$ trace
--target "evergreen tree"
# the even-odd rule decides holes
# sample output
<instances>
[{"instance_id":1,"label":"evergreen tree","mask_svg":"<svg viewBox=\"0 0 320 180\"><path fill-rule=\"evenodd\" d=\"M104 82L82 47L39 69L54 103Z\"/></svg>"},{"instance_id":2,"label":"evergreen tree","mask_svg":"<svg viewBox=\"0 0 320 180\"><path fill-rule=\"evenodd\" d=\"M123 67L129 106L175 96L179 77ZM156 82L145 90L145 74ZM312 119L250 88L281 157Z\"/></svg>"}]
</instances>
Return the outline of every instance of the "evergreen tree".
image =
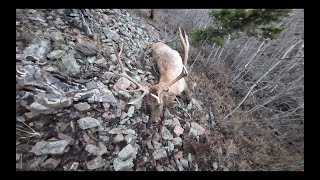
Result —
<instances>
[{"instance_id":1,"label":"evergreen tree","mask_svg":"<svg viewBox=\"0 0 320 180\"><path fill-rule=\"evenodd\" d=\"M206 29L193 29L190 35L192 42L197 46L201 41L206 40L211 44L215 43L215 44L219 46L223 46L225 37L230 35L234 38L238 37L239 33L243 32L249 36L253 36L260 37L268 39L273 39L277 37L285 28L277 27L272 26L272 24L279 22L285 17L289 16L290 11L292 10L282 9L225 9L221 10L213 10L208 14L213 18L214 24Z\"/></svg>"}]
</instances>

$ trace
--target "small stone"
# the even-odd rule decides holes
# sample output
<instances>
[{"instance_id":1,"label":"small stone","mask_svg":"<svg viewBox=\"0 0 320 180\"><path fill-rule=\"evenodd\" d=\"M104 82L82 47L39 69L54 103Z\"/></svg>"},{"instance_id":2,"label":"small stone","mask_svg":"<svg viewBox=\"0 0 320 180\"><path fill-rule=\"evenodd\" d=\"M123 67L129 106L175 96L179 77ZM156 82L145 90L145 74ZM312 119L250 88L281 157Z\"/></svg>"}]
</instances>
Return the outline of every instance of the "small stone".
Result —
<instances>
[{"instance_id":1,"label":"small stone","mask_svg":"<svg viewBox=\"0 0 320 180\"><path fill-rule=\"evenodd\" d=\"M70 144L70 140L68 139L64 139L66 140L52 141L40 141L35 144L32 148L30 152L32 152L36 154L36 155L53 154L62 154L67 146Z\"/></svg>"},{"instance_id":2,"label":"small stone","mask_svg":"<svg viewBox=\"0 0 320 180\"><path fill-rule=\"evenodd\" d=\"M120 40L120 36L114 31L109 29L109 28L104 27L103 30L104 33L106 37L107 38L116 42L118 42Z\"/></svg>"},{"instance_id":3,"label":"small stone","mask_svg":"<svg viewBox=\"0 0 320 180\"><path fill-rule=\"evenodd\" d=\"M123 131L119 128L114 128L110 130L107 132L110 134L121 134L122 132Z\"/></svg>"},{"instance_id":4,"label":"small stone","mask_svg":"<svg viewBox=\"0 0 320 180\"><path fill-rule=\"evenodd\" d=\"M75 109L76 109L81 112L84 111L88 110L92 107L86 102L82 103L79 103L74 105Z\"/></svg>"},{"instance_id":5,"label":"small stone","mask_svg":"<svg viewBox=\"0 0 320 180\"><path fill-rule=\"evenodd\" d=\"M85 148L86 151L95 156L98 156L99 152L99 148L97 146L90 144L88 144Z\"/></svg>"},{"instance_id":6,"label":"small stone","mask_svg":"<svg viewBox=\"0 0 320 180\"><path fill-rule=\"evenodd\" d=\"M118 105L117 103L117 108L121 109L119 110L124 110L126 106L126 102L122 101L124 100L119 100Z\"/></svg>"},{"instance_id":7,"label":"small stone","mask_svg":"<svg viewBox=\"0 0 320 180\"><path fill-rule=\"evenodd\" d=\"M177 138L173 138L173 144L176 145L181 145L182 141L183 140L179 137L175 137Z\"/></svg>"},{"instance_id":8,"label":"small stone","mask_svg":"<svg viewBox=\"0 0 320 180\"><path fill-rule=\"evenodd\" d=\"M161 131L162 132L160 132L163 139L166 140L172 140L173 138L173 136L169 130L164 126L162 126Z\"/></svg>"},{"instance_id":9,"label":"small stone","mask_svg":"<svg viewBox=\"0 0 320 180\"><path fill-rule=\"evenodd\" d=\"M183 134L184 130L181 126L177 125L176 127L175 125L174 131L177 136L181 136L179 135Z\"/></svg>"},{"instance_id":10,"label":"small stone","mask_svg":"<svg viewBox=\"0 0 320 180\"><path fill-rule=\"evenodd\" d=\"M72 54L67 54L62 57L62 61L67 70L67 72L71 73L71 74L75 75L80 72L80 67L81 67L77 62Z\"/></svg>"},{"instance_id":11,"label":"small stone","mask_svg":"<svg viewBox=\"0 0 320 180\"><path fill-rule=\"evenodd\" d=\"M103 167L106 161L104 158L103 160L101 156L99 156L87 162L86 165L89 170L97 169Z\"/></svg>"},{"instance_id":12,"label":"small stone","mask_svg":"<svg viewBox=\"0 0 320 180\"><path fill-rule=\"evenodd\" d=\"M87 60L90 64L95 63L96 59L96 56L90 56L92 57L87 57Z\"/></svg>"},{"instance_id":13,"label":"small stone","mask_svg":"<svg viewBox=\"0 0 320 180\"><path fill-rule=\"evenodd\" d=\"M50 49L50 41L44 40L37 44L32 44L27 47L23 52L23 54L45 59L46 56Z\"/></svg>"},{"instance_id":14,"label":"small stone","mask_svg":"<svg viewBox=\"0 0 320 180\"><path fill-rule=\"evenodd\" d=\"M191 133L195 135L196 136L198 136L204 134L205 130L204 128L197 123L193 122L191 122L191 126L189 134L190 133Z\"/></svg>"},{"instance_id":15,"label":"small stone","mask_svg":"<svg viewBox=\"0 0 320 180\"><path fill-rule=\"evenodd\" d=\"M125 160L131 157L135 158L136 154L137 154L137 150L130 144L129 144L123 148L118 154L118 156L121 160Z\"/></svg>"},{"instance_id":16,"label":"small stone","mask_svg":"<svg viewBox=\"0 0 320 180\"><path fill-rule=\"evenodd\" d=\"M161 165L159 164L157 164L156 169L158 171L164 171Z\"/></svg>"},{"instance_id":17,"label":"small stone","mask_svg":"<svg viewBox=\"0 0 320 180\"><path fill-rule=\"evenodd\" d=\"M117 92L127 98L130 98L131 97L130 93L122 90L120 90Z\"/></svg>"},{"instance_id":18,"label":"small stone","mask_svg":"<svg viewBox=\"0 0 320 180\"><path fill-rule=\"evenodd\" d=\"M99 138L102 142L108 142L110 138L107 136L100 135Z\"/></svg>"},{"instance_id":19,"label":"small stone","mask_svg":"<svg viewBox=\"0 0 320 180\"><path fill-rule=\"evenodd\" d=\"M104 14L103 15L102 13L103 19L106 21L104 22L108 22L108 18L109 20L108 15Z\"/></svg>"},{"instance_id":20,"label":"small stone","mask_svg":"<svg viewBox=\"0 0 320 180\"><path fill-rule=\"evenodd\" d=\"M189 168L188 161L187 160L182 158L181 160L180 158L180 164L185 168Z\"/></svg>"},{"instance_id":21,"label":"small stone","mask_svg":"<svg viewBox=\"0 0 320 180\"><path fill-rule=\"evenodd\" d=\"M118 92L121 90L125 90L126 89L130 86L131 82L131 80L130 82L127 78L123 77L120 77L118 81L114 84L113 89Z\"/></svg>"},{"instance_id":22,"label":"small stone","mask_svg":"<svg viewBox=\"0 0 320 180\"><path fill-rule=\"evenodd\" d=\"M126 118L122 120L118 123L122 125L126 123L129 119L130 118Z\"/></svg>"},{"instance_id":23,"label":"small stone","mask_svg":"<svg viewBox=\"0 0 320 180\"><path fill-rule=\"evenodd\" d=\"M59 43L64 43L64 37L63 37L61 32L57 30L57 31L50 32L50 35L53 40Z\"/></svg>"},{"instance_id":24,"label":"small stone","mask_svg":"<svg viewBox=\"0 0 320 180\"><path fill-rule=\"evenodd\" d=\"M165 109L164 112L164 118L167 119L172 119L174 116L169 112L168 108L163 108Z\"/></svg>"},{"instance_id":25,"label":"small stone","mask_svg":"<svg viewBox=\"0 0 320 180\"><path fill-rule=\"evenodd\" d=\"M110 108L110 104L108 103L103 103L103 106L105 110L108 110Z\"/></svg>"},{"instance_id":26,"label":"small stone","mask_svg":"<svg viewBox=\"0 0 320 180\"><path fill-rule=\"evenodd\" d=\"M217 162L214 162L212 165L214 170L217 170L218 169L218 165Z\"/></svg>"},{"instance_id":27,"label":"small stone","mask_svg":"<svg viewBox=\"0 0 320 180\"><path fill-rule=\"evenodd\" d=\"M47 58L51 59L49 60L54 60L62 58L65 54L65 51L63 50L55 50L47 54Z\"/></svg>"},{"instance_id":28,"label":"small stone","mask_svg":"<svg viewBox=\"0 0 320 180\"><path fill-rule=\"evenodd\" d=\"M167 148L169 152L173 151L174 149L174 145L172 141L168 141L168 145Z\"/></svg>"},{"instance_id":29,"label":"small stone","mask_svg":"<svg viewBox=\"0 0 320 180\"><path fill-rule=\"evenodd\" d=\"M181 159L183 156L183 152L181 151L177 151L179 152L175 153L174 158L179 159Z\"/></svg>"},{"instance_id":30,"label":"small stone","mask_svg":"<svg viewBox=\"0 0 320 180\"><path fill-rule=\"evenodd\" d=\"M52 112L52 109L49 108L37 102L33 102L29 107L30 111L35 111L33 112L48 114Z\"/></svg>"},{"instance_id":31,"label":"small stone","mask_svg":"<svg viewBox=\"0 0 320 180\"><path fill-rule=\"evenodd\" d=\"M33 111L29 112L23 114L25 115L27 119L32 119L40 115L41 114Z\"/></svg>"},{"instance_id":32,"label":"small stone","mask_svg":"<svg viewBox=\"0 0 320 180\"><path fill-rule=\"evenodd\" d=\"M99 59L94 62L97 64L106 64L106 60L103 58Z\"/></svg>"},{"instance_id":33,"label":"small stone","mask_svg":"<svg viewBox=\"0 0 320 180\"><path fill-rule=\"evenodd\" d=\"M127 115L128 117L132 117L134 113L134 106L130 106L128 110Z\"/></svg>"},{"instance_id":34,"label":"small stone","mask_svg":"<svg viewBox=\"0 0 320 180\"><path fill-rule=\"evenodd\" d=\"M177 118L173 118L173 120L172 125L175 126L181 126L181 125L178 119Z\"/></svg>"},{"instance_id":35,"label":"small stone","mask_svg":"<svg viewBox=\"0 0 320 180\"><path fill-rule=\"evenodd\" d=\"M114 149L114 147L111 143L110 146L109 144L107 148L111 151L115 150Z\"/></svg>"},{"instance_id":36,"label":"small stone","mask_svg":"<svg viewBox=\"0 0 320 180\"><path fill-rule=\"evenodd\" d=\"M162 149L155 150L152 155L154 156L152 157L156 160L166 157L167 157L167 153L165 149L164 148L160 148Z\"/></svg>"},{"instance_id":37,"label":"small stone","mask_svg":"<svg viewBox=\"0 0 320 180\"><path fill-rule=\"evenodd\" d=\"M47 159L48 156L46 155L40 155L42 156L37 156L32 159L28 162L29 166L29 167L31 170L35 170L39 168L40 164Z\"/></svg>"},{"instance_id":38,"label":"small stone","mask_svg":"<svg viewBox=\"0 0 320 180\"><path fill-rule=\"evenodd\" d=\"M117 171L125 171L131 169L133 166L134 168L134 165L132 161L133 161L132 158L129 159L125 161L123 161L119 158L115 158L117 159L114 159L113 164L114 170Z\"/></svg>"},{"instance_id":39,"label":"small stone","mask_svg":"<svg viewBox=\"0 0 320 180\"><path fill-rule=\"evenodd\" d=\"M124 140L124 136L121 134L117 134L115 138L114 137L113 142L118 143L116 142L120 142Z\"/></svg>"},{"instance_id":40,"label":"small stone","mask_svg":"<svg viewBox=\"0 0 320 180\"><path fill-rule=\"evenodd\" d=\"M72 165L71 165L69 170L72 171L76 171L79 165L79 163L77 162L73 162Z\"/></svg>"},{"instance_id":41,"label":"small stone","mask_svg":"<svg viewBox=\"0 0 320 180\"><path fill-rule=\"evenodd\" d=\"M153 136L153 141L159 142L161 139L161 137L159 133L155 133Z\"/></svg>"},{"instance_id":42,"label":"small stone","mask_svg":"<svg viewBox=\"0 0 320 180\"><path fill-rule=\"evenodd\" d=\"M72 138L62 133L58 133L58 138L61 140L67 139L70 140L70 145L73 145L75 142L76 141ZM67 123L66 123L67 125L69 124Z\"/></svg>"},{"instance_id":43,"label":"small stone","mask_svg":"<svg viewBox=\"0 0 320 180\"><path fill-rule=\"evenodd\" d=\"M50 158L48 159L40 165L42 167L46 169L55 169L59 164L60 163L60 159L57 159L59 160L52 158Z\"/></svg>"},{"instance_id":44,"label":"small stone","mask_svg":"<svg viewBox=\"0 0 320 180\"><path fill-rule=\"evenodd\" d=\"M117 61L117 58L115 54L112 54L110 55L111 61Z\"/></svg>"},{"instance_id":45,"label":"small stone","mask_svg":"<svg viewBox=\"0 0 320 180\"><path fill-rule=\"evenodd\" d=\"M16 161L18 161L20 159L21 155L22 154L16 153Z\"/></svg>"},{"instance_id":46,"label":"small stone","mask_svg":"<svg viewBox=\"0 0 320 180\"><path fill-rule=\"evenodd\" d=\"M179 171L184 171L184 169L179 160L177 159L175 159L176 166L177 166ZM173 163L172 162L172 164L173 164Z\"/></svg>"},{"instance_id":47,"label":"small stone","mask_svg":"<svg viewBox=\"0 0 320 180\"><path fill-rule=\"evenodd\" d=\"M86 118L82 118L77 121L78 123L80 128L82 129L86 129L93 128L99 126L100 126L100 122L96 119L91 117L84 117Z\"/></svg>"},{"instance_id":48,"label":"small stone","mask_svg":"<svg viewBox=\"0 0 320 180\"><path fill-rule=\"evenodd\" d=\"M193 157L191 153L188 153L188 157L187 158L190 163L192 163L193 159Z\"/></svg>"},{"instance_id":49,"label":"small stone","mask_svg":"<svg viewBox=\"0 0 320 180\"><path fill-rule=\"evenodd\" d=\"M139 76L134 76L134 78L137 82L141 82L141 77Z\"/></svg>"},{"instance_id":50,"label":"small stone","mask_svg":"<svg viewBox=\"0 0 320 180\"><path fill-rule=\"evenodd\" d=\"M74 49L79 52L85 56L93 56L97 55L99 51L96 46L96 45L93 44L88 42L84 42L86 43L81 43L76 45Z\"/></svg>"},{"instance_id":51,"label":"small stone","mask_svg":"<svg viewBox=\"0 0 320 180\"><path fill-rule=\"evenodd\" d=\"M154 80L156 78L154 76L150 75L147 77L149 80Z\"/></svg>"},{"instance_id":52,"label":"small stone","mask_svg":"<svg viewBox=\"0 0 320 180\"><path fill-rule=\"evenodd\" d=\"M172 124L172 120L170 119L166 120L164 120L163 123L163 125L167 126L171 126Z\"/></svg>"},{"instance_id":53,"label":"small stone","mask_svg":"<svg viewBox=\"0 0 320 180\"><path fill-rule=\"evenodd\" d=\"M121 120L125 118L126 118L127 114L126 112L122 111L121 114L120 118Z\"/></svg>"},{"instance_id":54,"label":"small stone","mask_svg":"<svg viewBox=\"0 0 320 180\"><path fill-rule=\"evenodd\" d=\"M131 143L132 140L136 139L136 136L129 134L125 136L125 141L126 139L127 143Z\"/></svg>"},{"instance_id":55,"label":"small stone","mask_svg":"<svg viewBox=\"0 0 320 180\"><path fill-rule=\"evenodd\" d=\"M106 112L102 114L102 118L103 118L107 120L111 120L112 119L114 115L110 112Z\"/></svg>"},{"instance_id":56,"label":"small stone","mask_svg":"<svg viewBox=\"0 0 320 180\"><path fill-rule=\"evenodd\" d=\"M76 17L80 15L76 13L70 13L69 16Z\"/></svg>"},{"instance_id":57,"label":"small stone","mask_svg":"<svg viewBox=\"0 0 320 180\"><path fill-rule=\"evenodd\" d=\"M139 69L136 71L141 74L145 74L143 73L145 72Z\"/></svg>"},{"instance_id":58,"label":"small stone","mask_svg":"<svg viewBox=\"0 0 320 180\"><path fill-rule=\"evenodd\" d=\"M154 141L152 141L154 146L154 149L160 149L162 145L161 143Z\"/></svg>"},{"instance_id":59,"label":"small stone","mask_svg":"<svg viewBox=\"0 0 320 180\"><path fill-rule=\"evenodd\" d=\"M125 129L127 130L122 130L122 133L125 134L133 134L131 135L135 134L135 131L132 129Z\"/></svg>"},{"instance_id":60,"label":"small stone","mask_svg":"<svg viewBox=\"0 0 320 180\"><path fill-rule=\"evenodd\" d=\"M153 150L153 146L151 141L149 140L148 139L147 144L148 149Z\"/></svg>"}]
</instances>

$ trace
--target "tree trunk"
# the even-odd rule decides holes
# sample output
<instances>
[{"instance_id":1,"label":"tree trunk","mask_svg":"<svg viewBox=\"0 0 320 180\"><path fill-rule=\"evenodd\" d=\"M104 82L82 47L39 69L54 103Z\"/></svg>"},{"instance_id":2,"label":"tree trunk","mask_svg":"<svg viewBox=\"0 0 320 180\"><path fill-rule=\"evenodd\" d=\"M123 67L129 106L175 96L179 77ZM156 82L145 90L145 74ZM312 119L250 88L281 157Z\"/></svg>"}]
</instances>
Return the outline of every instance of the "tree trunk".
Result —
<instances>
[{"instance_id":1,"label":"tree trunk","mask_svg":"<svg viewBox=\"0 0 320 180\"><path fill-rule=\"evenodd\" d=\"M154 20L154 9L151 9L150 16L151 19Z\"/></svg>"}]
</instances>

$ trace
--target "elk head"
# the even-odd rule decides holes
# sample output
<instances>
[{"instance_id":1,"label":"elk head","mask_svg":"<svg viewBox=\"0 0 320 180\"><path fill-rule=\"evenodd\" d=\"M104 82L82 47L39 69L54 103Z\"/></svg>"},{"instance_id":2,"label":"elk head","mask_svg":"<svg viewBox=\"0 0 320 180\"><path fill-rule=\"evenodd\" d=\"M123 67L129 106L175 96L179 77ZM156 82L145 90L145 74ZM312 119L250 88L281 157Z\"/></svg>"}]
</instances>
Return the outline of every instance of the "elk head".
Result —
<instances>
[{"instance_id":1,"label":"elk head","mask_svg":"<svg viewBox=\"0 0 320 180\"><path fill-rule=\"evenodd\" d=\"M122 51L122 47L120 47L120 53L115 46L113 46L116 56L122 71L119 75L113 72L105 72L108 74L117 75L125 77L136 85L139 89L131 90L123 90L129 92L143 91L143 94L138 98L128 103L129 104L133 104L141 100L146 95L146 103L149 108L151 113L150 117L151 121L157 122L160 115L164 106L168 106L174 99L184 91L185 91L187 99L190 100L192 94L187 85L184 79L188 74L186 67L188 58L189 46L188 37L184 31L184 39L179 26L179 33L181 42L183 46L184 52L184 59L182 60L179 53L171 48L165 44L160 42L154 44L151 48L152 52L152 56L155 60L158 66L160 74L160 78L159 83L151 86L146 86L142 85L129 76L125 71L120 56Z\"/></svg>"}]
</instances>

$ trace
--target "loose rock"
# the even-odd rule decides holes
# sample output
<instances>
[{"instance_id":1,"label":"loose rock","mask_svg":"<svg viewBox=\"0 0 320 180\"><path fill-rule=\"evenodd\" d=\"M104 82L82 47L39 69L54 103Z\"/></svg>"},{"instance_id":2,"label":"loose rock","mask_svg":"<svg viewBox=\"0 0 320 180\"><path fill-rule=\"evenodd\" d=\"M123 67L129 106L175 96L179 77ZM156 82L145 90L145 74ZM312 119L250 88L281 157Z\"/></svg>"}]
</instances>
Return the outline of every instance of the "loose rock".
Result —
<instances>
[{"instance_id":1,"label":"loose rock","mask_svg":"<svg viewBox=\"0 0 320 180\"><path fill-rule=\"evenodd\" d=\"M154 151L153 154L152 153L154 159L157 160L162 158L167 157L167 153L165 149L164 148L160 148L160 149Z\"/></svg>"},{"instance_id":2,"label":"loose rock","mask_svg":"<svg viewBox=\"0 0 320 180\"><path fill-rule=\"evenodd\" d=\"M79 125L80 128L83 129L93 128L99 126L100 126L100 122L96 119L91 117L84 117L86 118L82 118L77 121Z\"/></svg>"},{"instance_id":3,"label":"loose rock","mask_svg":"<svg viewBox=\"0 0 320 180\"><path fill-rule=\"evenodd\" d=\"M164 126L162 126L161 131L161 135L164 140L172 140L173 138L173 136L169 130Z\"/></svg>"},{"instance_id":4,"label":"loose rock","mask_svg":"<svg viewBox=\"0 0 320 180\"><path fill-rule=\"evenodd\" d=\"M132 161L132 158L128 159L129 160L124 161L119 158L115 158L117 159L114 159L113 164L114 170L117 171L125 171L131 169L134 165Z\"/></svg>"},{"instance_id":5,"label":"loose rock","mask_svg":"<svg viewBox=\"0 0 320 180\"><path fill-rule=\"evenodd\" d=\"M51 59L49 60L54 60L62 58L65 54L65 51L63 50L55 50L53 51L48 54L47 53L47 58Z\"/></svg>"},{"instance_id":6,"label":"loose rock","mask_svg":"<svg viewBox=\"0 0 320 180\"><path fill-rule=\"evenodd\" d=\"M191 128L189 133L191 133L195 135L196 136L198 136L204 134L205 130L204 128L197 123L193 122L191 122Z\"/></svg>"},{"instance_id":7,"label":"loose rock","mask_svg":"<svg viewBox=\"0 0 320 180\"><path fill-rule=\"evenodd\" d=\"M82 103L79 103L74 105L74 106L77 110L81 112L84 111L88 110L92 107L86 102Z\"/></svg>"},{"instance_id":8,"label":"loose rock","mask_svg":"<svg viewBox=\"0 0 320 180\"><path fill-rule=\"evenodd\" d=\"M36 143L33 147L30 152L32 152L36 154L36 155L53 154L62 154L67 146L69 145L70 141L69 139L64 139L66 140L52 141L40 141Z\"/></svg>"},{"instance_id":9,"label":"loose rock","mask_svg":"<svg viewBox=\"0 0 320 180\"><path fill-rule=\"evenodd\" d=\"M60 159L48 158L50 159L48 159L40 165L42 167L46 169L54 169L59 165L60 161Z\"/></svg>"},{"instance_id":10,"label":"loose rock","mask_svg":"<svg viewBox=\"0 0 320 180\"><path fill-rule=\"evenodd\" d=\"M184 130L181 126L177 125L176 127L175 125L174 131L177 136L181 136L179 135L183 134Z\"/></svg>"},{"instance_id":11,"label":"loose rock","mask_svg":"<svg viewBox=\"0 0 320 180\"><path fill-rule=\"evenodd\" d=\"M97 169L103 167L106 161L104 158L103 160L101 156L99 156L87 162L86 165L89 170Z\"/></svg>"},{"instance_id":12,"label":"loose rock","mask_svg":"<svg viewBox=\"0 0 320 180\"><path fill-rule=\"evenodd\" d=\"M97 55L99 51L95 45L91 43L87 42L83 43L81 43L76 45L75 48L75 50L82 54L82 55L87 56L93 56Z\"/></svg>"},{"instance_id":13,"label":"loose rock","mask_svg":"<svg viewBox=\"0 0 320 180\"><path fill-rule=\"evenodd\" d=\"M130 144L129 144L121 150L118 154L118 156L121 160L125 160L131 157L135 157L137 153L137 150Z\"/></svg>"}]
</instances>

